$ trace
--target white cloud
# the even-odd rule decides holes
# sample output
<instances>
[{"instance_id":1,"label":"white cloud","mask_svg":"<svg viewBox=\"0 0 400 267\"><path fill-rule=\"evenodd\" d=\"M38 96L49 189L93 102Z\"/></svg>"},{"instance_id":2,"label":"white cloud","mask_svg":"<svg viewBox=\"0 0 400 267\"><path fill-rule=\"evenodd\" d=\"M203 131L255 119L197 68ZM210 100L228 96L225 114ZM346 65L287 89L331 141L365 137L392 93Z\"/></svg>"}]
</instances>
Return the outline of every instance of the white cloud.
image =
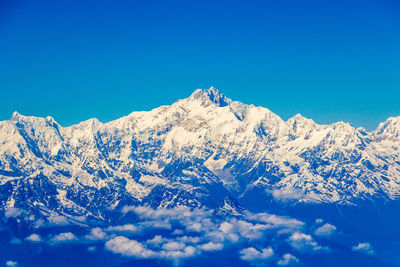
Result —
<instances>
[{"instance_id":1,"label":"white cloud","mask_svg":"<svg viewBox=\"0 0 400 267\"><path fill-rule=\"evenodd\" d=\"M107 238L107 234L100 228L98 227L94 227L96 228L92 228L89 234L85 235L84 239L95 241L101 240L105 240Z\"/></svg>"},{"instance_id":2,"label":"white cloud","mask_svg":"<svg viewBox=\"0 0 400 267\"><path fill-rule=\"evenodd\" d=\"M247 239L252 240L261 238L264 234L264 231L270 228L270 225L262 224L257 223L255 224L242 220L238 220L236 223L237 232L243 237Z\"/></svg>"},{"instance_id":3,"label":"white cloud","mask_svg":"<svg viewBox=\"0 0 400 267\"><path fill-rule=\"evenodd\" d=\"M73 242L78 240L76 236L72 233L71 232L67 232L65 233L61 233L55 236L50 240L50 244L54 244L65 243Z\"/></svg>"},{"instance_id":4,"label":"white cloud","mask_svg":"<svg viewBox=\"0 0 400 267\"><path fill-rule=\"evenodd\" d=\"M25 240L32 242L41 242L42 240L41 236L37 234L31 234L31 235L25 238Z\"/></svg>"},{"instance_id":5,"label":"white cloud","mask_svg":"<svg viewBox=\"0 0 400 267\"><path fill-rule=\"evenodd\" d=\"M316 224L322 224L324 220L320 218L317 218L315 221Z\"/></svg>"},{"instance_id":6,"label":"white cloud","mask_svg":"<svg viewBox=\"0 0 400 267\"><path fill-rule=\"evenodd\" d=\"M292 188L279 188L281 189L276 189L271 192L274 199L279 201L286 202L297 200L302 198L303 196L302 192L299 190Z\"/></svg>"},{"instance_id":7,"label":"white cloud","mask_svg":"<svg viewBox=\"0 0 400 267\"><path fill-rule=\"evenodd\" d=\"M335 226L328 223L325 224L315 230L314 234L317 236L322 237L328 237L332 235L336 232L336 228Z\"/></svg>"},{"instance_id":8,"label":"white cloud","mask_svg":"<svg viewBox=\"0 0 400 267\"><path fill-rule=\"evenodd\" d=\"M247 261L251 261L264 260L272 257L274 253L272 249L273 248L265 248L260 251L254 248L254 247L250 247L240 251L240 255L241 259Z\"/></svg>"},{"instance_id":9,"label":"white cloud","mask_svg":"<svg viewBox=\"0 0 400 267\"><path fill-rule=\"evenodd\" d=\"M195 244L199 242L200 240L201 239L197 236L179 236L181 237L177 237L176 239L182 242L186 243L190 243Z\"/></svg>"},{"instance_id":10,"label":"white cloud","mask_svg":"<svg viewBox=\"0 0 400 267\"><path fill-rule=\"evenodd\" d=\"M216 230L206 233L205 238L206 238L211 241L218 243L225 242L235 243L239 241L239 235L236 233L235 232L231 233L225 233L221 231L217 230Z\"/></svg>"},{"instance_id":11,"label":"white cloud","mask_svg":"<svg viewBox=\"0 0 400 267\"><path fill-rule=\"evenodd\" d=\"M105 243L105 248L115 253L121 254L127 256L131 256L141 258L149 258L154 257L156 256L156 252L151 250L147 248L142 244L134 240L129 239L123 236L118 236L110 240Z\"/></svg>"},{"instance_id":12,"label":"white cloud","mask_svg":"<svg viewBox=\"0 0 400 267\"><path fill-rule=\"evenodd\" d=\"M193 216L192 211L187 207L181 206L170 209L164 208L153 209L149 207L139 206L137 207L124 207L122 211L125 213L129 211L131 211L135 213L143 218L155 219L170 218L173 216L176 218L188 216Z\"/></svg>"},{"instance_id":13,"label":"white cloud","mask_svg":"<svg viewBox=\"0 0 400 267\"><path fill-rule=\"evenodd\" d=\"M184 231L180 229L176 229L170 234L175 235L183 235L184 233Z\"/></svg>"},{"instance_id":14,"label":"white cloud","mask_svg":"<svg viewBox=\"0 0 400 267\"><path fill-rule=\"evenodd\" d=\"M202 224L200 222L196 222L190 225L186 228L188 231L201 232L203 229Z\"/></svg>"},{"instance_id":15,"label":"white cloud","mask_svg":"<svg viewBox=\"0 0 400 267\"><path fill-rule=\"evenodd\" d=\"M122 213L127 214L125 213L134 212L136 207L137 206L124 206L122 209Z\"/></svg>"},{"instance_id":16,"label":"white cloud","mask_svg":"<svg viewBox=\"0 0 400 267\"><path fill-rule=\"evenodd\" d=\"M164 251L160 251L158 257L163 258L175 260L183 258L187 258L195 256L197 252L196 248L192 246L187 246L182 250Z\"/></svg>"},{"instance_id":17,"label":"white cloud","mask_svg":"<svg viewBox=\"0 0 400 267\"><path fill-rule=\"evenodd\" d=\"M311 235L303 234L305 233L295 232L289 237L288 241L291 246L297 250L304 252L316 251L323 252L328 252L330 248L319 246L317 242L313 239Z\"/></svg>"},{"instance_id":18,"label":"white cloud","mask_svg":"<svg viewBox=\"0 0 400 267\"><path fill-rule=\"evenodd\" d=\"M209 243L202 244L198 246L199 249L203 251L215 251L222 250L224 246L224 245L220 243L208 242Z\"/></svg>"},{"instance_id":19,"label":"white cloud","mask_svg":"<svg viewBox=\"0 0 400 267\"><path fill-rule=\"evenodd\" d=\"M165 238L160 235L157 235L155 236L151 239L147 240L146 243L151 245L158 246L159 246L164 243L172 241L172 239Z\"/></svg>"},{"instance_id":20,"label":"white cloud","mask_svg":"<svg viewBox=\"0 0 400 267\"><path fill-rule=\"evenodd\" d=\"M287 229L293 231L303 228L305 225L305 223L296 219L284 216L280 216L272 214L264 213L251 213L249 212L245 214L245 218L250 221L258 221L256 222L267 224L270 228L271 229Z\"/></svg>"},{"instance_id":21,"label":"white cloud","mask_svg":"<svg viewBox=\"0 0 400 267\"><path fill-rule=\"evenodd\" d=\"M220 224L219 230L223 232L224 233L229 233L233 231L234 227L234 225L228 222L224 222Z\"/></svg>"},{"instance_id":22,"label":"white cloud","mask_svg":"<svg viewBox=\"0 0 400 267\"><path fill-rule=\"evenodd\" d=\"M104 229L107 232L119 233L120 234L131 235L135 233L140 232L140 229L136 226L132 224L125 224L127 225L114 226L110 226Z\"/></svg>"},{"instance_id":23,"label":"white cloud","mask_svg":"<svg viewBox=\"0 0 400 267\"><path fill-rule=\"evenodd\" d=\"M186 246L182 243L176 242L170 242L163 245L164 250L156 251L152 250L148 248L143 244L135 240L129 239L123 236L118 236L106 242L105 247L112 252L121 254L126 256L130 256L140 258L161 258L166 259L177 260L183 258L191 257L195 255L197 251L193 246Z\"/></svg>"},{"instance_id":24,"label":"white cloud","mask_svg":"<svg viewBox=\"0 0 400 267\"><path fill-rule=\"evenodd\" d=\"M87 248L87 251L90 252L94 252L98 249L97 248L96 246L91 246Z\"/></svg>"},{"instance_id":25,"label":"white cloud","mask_svg":"<svg viewBox=\"0 0 400 267\"><path fill-rule=\"evenodd\" d=\"M43 219L40 219L36 220L34 224L34 228L39 228L45 225L45 223Z\"/></svg>"},{"instance_id":26,"label":"white cloud","mask_svg":"<svg viewBox=\"0 0 400 267\"><path fill-rule=\"evenodd\" d=\"M162 247L163 250L169 250L167 251L176 250L180 250L184 248L185 246L185 244L181 242L172 241L172 242L165 243Z\"/></svg>"},{"instance_id":27,"label":"white cloud","mask_svg":"<svg viewBox=\"0 0 400 267\"><path fill-rule=\"evenodd\" d=\"M172 229L172 226L168 219L163 219L165 220L154 220L141 222L140 225L144 227L145 229L149 229L153 228L158 229L168 229L168 230Z\"/></svg>"},{"instance_id":28,"label":"white cloud","mask_svg":"<svg viewBox=\"0 0 400 267\"><path fill-rule=\"evenodd\" d=\"M10 260L6 262L6 266L9 267L17 267L18 265L18 263L19 262Z\"/></svg>"},{"instance_id":29,"label":"white cloud","mask_svg":"<svg viewBox=\"0 0 400 267\"><path fill-rule=\"evenodd\" d=\"M22 213L23 212L16 208L7 208L5 212L5 217L10 218L10 217L15 218L21 215Z\"/></svg>"},{"instance_id":30,"label":"white cloud","mask_svg":"<svg viewBox=\"0 0 400 267\"><path fill-rule=\"evenodd\" d=\"M369 242L364 242L366 243L359 243L357 246L353 246L352 249L354 251L363 253L371 255L375 254L375 252L372 246Z\"/></svg>"},{"instance_id":31,"label":"white cloud","mask_svg":"<svg viewBox=\"0 0 400 267\"><path fill-rule=\"evenodd\" d=\"M201 220L212 216L213 210L203 208L199 209L200 208L193 209L183 206L179 206L171 209L165 208L151 209L153 208L140 206L138 207L125 207L121 210L125 213L130 212L134 212L143 219L152 220L163 221L168 221L172 219L176 221L186 222L196 220L193 222L200 222Z\"/></svg>"},{"instance_id":32,"label":"white cloud","mask_svg":"<svg viewBox=\"0 0 400 267\"><path fill-rule=\"evenodd\" d=\"M216 233L211 233L207 234L212 238L213 241L220 242L227 240L234 243L238 241L240 238L248 240L254 240L262 238L267 232L268 234L270 229L279 228L279 227L270 223L258 222L254 223L243 220L239 220L235 218L232 218L228 221L222 222L219 227L218 230L224 234ZM251 216L253 220L258 220L257 216Z\"/></svg>"},{"instance_id":33,"label":"white cloud","mask_svg":"<svg viewBox=\"0 0 400 267\"><path fill-rule=\"evenodd\" d=\"M284 254L280 260L277 263L278 266L291 266L295 265L299 263L299 260L294 256L290 254Z\"/></svg>"},{"instance_id":34,"label":"white cloud","mask_svg":"<svg viewBox=\"0 0 400 267\"><path fill-rule=\"evenodd\" d=\"M86 216L82 215L80 216L72 216L72 219L79 222L83 223L86 222L87 218Z\"/></svg>"},{"instance_id":35,"label":"white cloud","mask_svg":"<svg viewBox=\"0 0 400 267\"><path fill-rule=\"evenodd\" d=\"M199 209L191 209L187 207L180 206L170 209L164 208L152 209L148 207L126 207L122 210L136 213L143 221L139 224L147 229L148 228L159 228L171 230L172 228L171 222L175 225L177 223L181 225L186 231L195 232L204 232L208 231L213 227L215 227L215 223L209 219L212 217L212 210L204 209L205 208ZM175 234L179 234L179 231L175 233Z\"/></svg>"},{"instance_id":36,"label":"white cloud","mask_svg":"<svg viewBox=\"0 0 400 267\"><path fill-rule=\"evenodd\" d=\"M49 218L50 223L53 224L60 226L64 226L69 224L69 223L66 217L62 216L54 216Z\"/></svg>"}]
</instances>

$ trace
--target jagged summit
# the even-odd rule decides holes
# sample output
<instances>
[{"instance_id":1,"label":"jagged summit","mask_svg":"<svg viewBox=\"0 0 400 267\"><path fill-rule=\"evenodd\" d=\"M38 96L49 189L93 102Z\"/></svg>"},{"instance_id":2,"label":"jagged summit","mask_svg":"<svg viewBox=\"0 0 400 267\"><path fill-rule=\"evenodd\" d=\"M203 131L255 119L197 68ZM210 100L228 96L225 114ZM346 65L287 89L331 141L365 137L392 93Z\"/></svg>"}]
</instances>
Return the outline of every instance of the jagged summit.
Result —
<instances>
[{"instance_id":1,"label":"jagged summit","mask_svg":"<svg viewBox=\"0 0 400 267\"><path fill-rule=\"evenodd\" d=\"M17 112L19 111L14 111L10 119L10 121L18 121L21 115L21 114Z\"/></svg>"},{"instance_id":2,"label":"jagged summit","mask_svg":"<svg viewBox=\"0 0 400 267\"><path fill-rule=\"evenodd\" d=\"M55 120L50 116L45 117L47 118L33 116L29 116L23 115L16 111L14 111L10 119L11 122L21 122L28 123L43 122L47 121L50 122L55 122Z\"/></svg>"},{"instance_id":3,"label":"jagged summit","mask_svg":"<svg viewBox=\"0 0 400 267\"><path fill-rule=\"evenodd\" d=\"M294 131L298 134L299 134L312 131L319 127L321 127L311 119L304 117L300 114L296 114L296 115L286 121L287 125Z\"/></svg>"},{"instance_id":4,"label":"jagged summit","mask_svg":"<svg viewBox=\"0 0 400 267\"><path fill-rule=\"evenodd\" d=\"M286 121L289 125L297 125L295 126L302 125L317 125L313 120L305 117L298 113L294 116L290 118Z\"/></svg>"},{"instance_id":5,"label":"jagged summit","mask_svg":"<svg viewBox=\"0 0 400 267\"><path fill-rule=\"evenodd\" d=\"M232 101L221 93L219 90L212 86L208 89L197 89L190 97L190 99L199 99L203 101L205 104L208 100L220 107L223 107L229 105Z\"/></svg>"},{"instance_id":6,"label":"jagged summit","mask_svg":"<svg viewBox=\"0 0 400 267\"><path fill-rule=\"evenodd\" d=\"M375 131L376 134L381 135L390 136L398 138L400 137L400 116L398 117L392 117L388 118L385 122L380 123L378 127Z\"/></svg>"},{"instance_id":7,"label":"jagged summit","mask_svg":"<svg viewBox=\"0 0 400 267\"><path fill-rule=\"evenodd\" d=\"M289 119L289 120L293 120L300 121L308 120L309 119L303 116L299 113L296 114L296 115Z\"/></svg>"}]
</instances>

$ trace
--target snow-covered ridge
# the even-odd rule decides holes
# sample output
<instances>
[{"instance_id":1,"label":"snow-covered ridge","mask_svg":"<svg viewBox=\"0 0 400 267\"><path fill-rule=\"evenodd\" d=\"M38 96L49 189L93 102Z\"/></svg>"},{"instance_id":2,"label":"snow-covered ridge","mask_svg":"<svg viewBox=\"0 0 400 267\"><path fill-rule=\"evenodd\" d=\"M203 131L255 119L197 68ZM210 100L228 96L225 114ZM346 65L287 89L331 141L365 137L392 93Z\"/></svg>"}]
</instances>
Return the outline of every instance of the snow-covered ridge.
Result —
<instances>
[{"instance_id":1,"label":"snow-covered ridge","mask_svg":"<svg viewBox=\"0 0 400 267\"><path fill-rule=\"evenodd\" d=\"M329 125L320 125L298 114L286 121L267 109L230 100L213 87L209 89L198 89L190 97L178 101L169 106L162 106L147 112L134 112L124 117L104 124L94 118L69 127L62 127L51 117L43 118L24 116L15 112L9 120L0 123L0 196L7 207L22 205L27 209L35 207L47 212L79 213L89 211L97 216L100 211L127 204L144 203L155 206L172 206L180 204L192 206L207 205L217 199L230 195L245 200L256 191L279 201L323 202L354 203L361 199L383 198L388 200L398 198L400 190L400 161L399 157L400 141L400 117L389 119L372 132L340 122Z\"/></svg>"}]
</instances>

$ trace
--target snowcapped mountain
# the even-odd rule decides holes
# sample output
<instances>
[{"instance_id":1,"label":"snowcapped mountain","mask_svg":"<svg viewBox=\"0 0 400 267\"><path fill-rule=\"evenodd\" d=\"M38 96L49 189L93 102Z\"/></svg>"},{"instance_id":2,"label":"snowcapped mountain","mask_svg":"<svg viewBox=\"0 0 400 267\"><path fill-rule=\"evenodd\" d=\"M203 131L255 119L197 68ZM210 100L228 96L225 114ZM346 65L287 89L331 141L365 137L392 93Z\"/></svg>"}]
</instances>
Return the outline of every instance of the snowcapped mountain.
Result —
<instances>
[{"instance_id":1,"label":"snowcapped mountain","mask_svg":"<svg viewBox=\"0 0 400 267\"><path fill-rule=\"evenodd\" d=\"M249 105L227 98L213 87L209 89L198 89L190 97L178 101L169 106L162 106L147 112L134 112L125 117L103 124L95 118L69 127L62 127L51 117L42 118L19 115L16 111L9 120L0 122L0 198L3 209L15 207L24 210L48 216L54 214L80 215L84 214L103 219L115 209L137 204L168 207L183 205L194 207L205 205L211 207L225 206L230 209L231 197L238 200L256 197L296 203L325 203L354 204L361 200L372 199L394 200L400 196L400 117L390 118L379 126L376 131L368 132L361 128L357 129L346 123L340 122L329 125L318 125L313 120L297 115L286 121L266 108Z\"/></svg>"}]
</instances>

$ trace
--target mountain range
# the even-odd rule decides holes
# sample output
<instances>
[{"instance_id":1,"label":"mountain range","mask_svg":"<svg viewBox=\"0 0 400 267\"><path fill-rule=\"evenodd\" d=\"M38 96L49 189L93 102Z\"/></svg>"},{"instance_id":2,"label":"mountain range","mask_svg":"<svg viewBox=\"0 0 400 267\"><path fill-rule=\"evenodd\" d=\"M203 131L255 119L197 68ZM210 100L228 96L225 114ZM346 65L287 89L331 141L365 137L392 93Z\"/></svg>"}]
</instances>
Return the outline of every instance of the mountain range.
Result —
<instances>
[{"instance_id":1,"label":"mountain range","mask_svg":"<svg viewBox=\"0 0 400 267\"><path fill-rule=\"evenodd\" d=\"M122 118L106 123L92 119L67 127L62 127L50 116L45 118L26 116L14 112L10 120L0 121L0 197L2 210L17 208L36 215L47 217L62 214L66 216L88 216L105 221L113 211L127 205L146 205L154 208L182 206L197 207L206 206L212 208L226 205L227 201L239 202L251 209L254 202L259 208L267 202L308 205L332 204L344 206L356 206L363 201L381 201L386 202L399 199L400 193L400 117L391 118L380 124L376 130L369 132L362 128L354 128L349 123L339 122L328 125L320 125L299 114L285 121L268 109L231 100L215 88L199 89L186 99L179 100L171 105L158 107L150 111L134 112Z\"/></svg>"}]
</instances>

